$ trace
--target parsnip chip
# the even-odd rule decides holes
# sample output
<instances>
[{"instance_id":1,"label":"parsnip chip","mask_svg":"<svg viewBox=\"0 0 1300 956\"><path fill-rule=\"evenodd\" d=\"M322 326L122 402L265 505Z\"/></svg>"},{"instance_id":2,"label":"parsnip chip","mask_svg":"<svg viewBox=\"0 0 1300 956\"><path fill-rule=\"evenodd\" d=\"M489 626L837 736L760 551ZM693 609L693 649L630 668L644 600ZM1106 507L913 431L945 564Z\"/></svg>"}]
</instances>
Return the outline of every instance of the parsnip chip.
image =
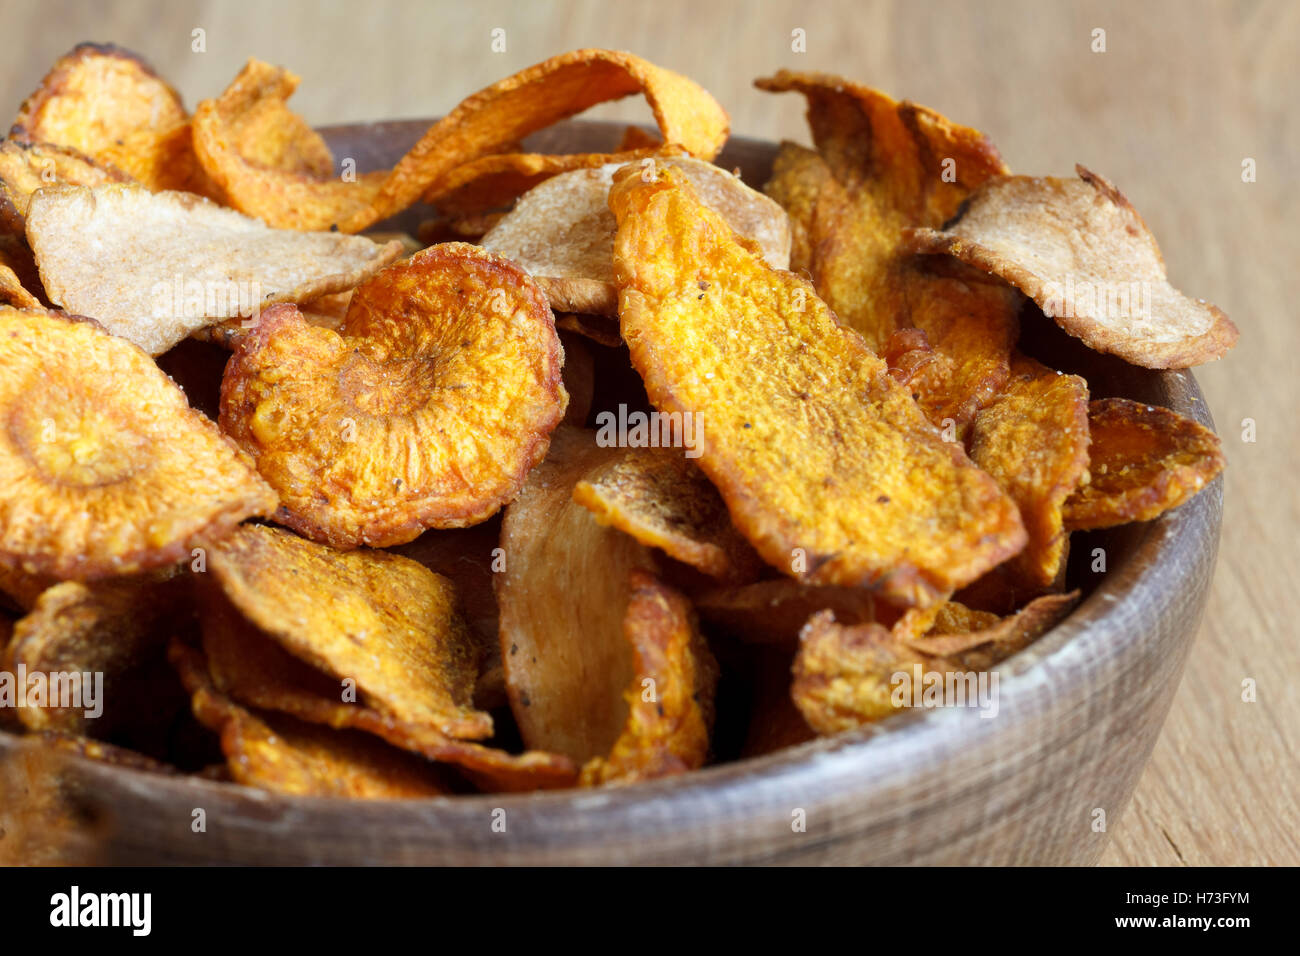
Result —
<instances>
[{"instance_id":1,"label":"parsnip chip","mask_svg":"<svg viewBox=\"0 0 1300 956\"><path fill-rule=\"evenodd\" d=\"M703 160L712 160L726 140L730 121L721 106L695 82L626 52L595 49L581 49L562 54L528 68L470 96L432 127L393 169L373 201L340 224L344 230L355 233L406 208L442 178L464 164L499 150L500 143L522 140L527 135L595 105L641 92L646 98L665 142L677 145Z\"/></svg>"},{"instance_id":2,"label":"parsnip chip","mask_svg":"<svg viewBox=\"0 0 1300 956\"><path fill-rule=\"evenodd\" d=\"M978 414L971 432L970 458L993 477L1017 505L1029 538L1025 550L996 569L1014 590L1039 591L1052 585L1062 561L1067 537L1062 518L1062 507L1087 473L1089 436L1087 383L1080 377L1056 372L1027 357L1018 355L1012 366L1012 379L1001 395Z\"/></svg>"},{"instance_id":3,"label":"parsnip chip","mask_svg":"<svg viewBox=\"0 0 1300 956\"><path fill-rule=\"evenodd\" d=\"M491 716L473 708L472 698L479 665L479 652L461 616L453 584L414 561L381 551L341 552L266 526L245 526L211 548L207 564L228 599L245 617L289 652L340 681L350 680L368 706L407 723L429 726L448 736L474 738L491 735Z\"/></svg>"},{"instance_id":4,"label":"parsnip chip","mask_svg":"<svg viewBox=\"0 0 1300 956\"><path fill-rule=\"evenodd\" d=\"M917 281L903 245L903 229L912 226L939 227L950 218L973 187L1007 170L995 148L981 132L955 124L924 106L894 100L881 92L827 74L781 71L776 76L756 81L756 87L771 92L797 91L805 95L816 153L787 144L779 154L766 192L784 206L795 224L796 239L790 268L809 275L822 298L844 324L859 332L878 353L894 330L920 323L913 317L918 302L923 306L930 296L907 287Z\"/></svg>"},{"instance_id":5,"label":"parsnip chip","mask_svg":"<svg viewBox=\"0 0 1300 956\"><path fill-rule=\"evenodd\" d=\"M736 239L724 220L697 199L679 171L665 167L660 177L645 183L636 167L619 172L609 200L619 222L615 258L622 334L657 410L702 417L699 465L719 490L735 524L768 563L807 583L873 587L898 604L928 605L1020 550L1026 539L1014 503L953 444L945 442L858 335L843 328L805 280L771 268Z\"/></svg>"},{"instance_id":6,"label":"parsnip chip","mask_svg":"<svg viewBox=\"0 0 1300 956\"><path fill-rule=\"evenodd\" d=\"M652 554L632 537L598 523L592 514L571 499L576 484L621 453L619 448L599 448L592 432L563 427L556 431L548 457L532 472L520 496L506 508L501 534L505 571L497 575L501 647L512 709L525 744L531 748L564 754L581 763L610 753L627 720L628 710L623 695L635 674L634 657L622 630L628 606L629 571L654 569Z\"/></svg>"},{"instance_id":7,"label":"parsnip chip","mask_svg":"<svg viewBox=\"0 0 1300 956\"><path fill-rule=\"evenodd\" d=\"M388 268L355 290L341 334L308 325L294 308L269 309L229 363L222 386L221 427L255 458L260 472L281 495L283 509L278 519L311 538L340 546L388 546L410 541L427 528L466 526L486 519L517 494L530 469L546 454L550 434L563 417L568 399L561 380L563 354L544 295L516 264L462 242L435 246Z\"/></svg>"},{"instance_id":8,"label":"parsnip chip","mask_svg":"<svg viewBox=\"0 0 1300 956\"><path fill-rule=\"evenodd\" d=\"M519 791L570 786L577 780L577 767L561 755L532 752L515 755L496 749L451 738L424 724L409 724L365 705L344 700L340 683L292 656L242 618L224 598L208 598L203 619L203 645L211 677L217 689L242 704L261 710L283 712L306 722L371 733L400 748L417 753L433 761L453 765L484 790Z\"/></svg>"},{"instance_id":9,"label":"parsnip chip","mask_svg":"<svg viewBox=\"0 0 1300 956\"><path fill-rule=\"evenodd\" d=\"M225 535L246 517L273 513L277 497L208 420L188 407L183 393L134 345L110 335L93 322L49 313L18 312L0 306L0 415L9 424L0 433L0 562L34 573L76 579L118 575L170 564L188 557L192 548Z\"/></svg>"},{"instance_id":10,"label":"parsnip chip","mask_svg":"<svg viewBox=\"0 0 1300 956\"><path fill-rule=\"evenodd\" d=\"M901 708L916 705L926 687L935 691L935 703L976 705L977 676L1027 646L1060 621L1078 601L1078 592L1040 597L1015 614L1004 619L952 607L942 608L930 636L907 639L876 622L849 626L838 624L832 611L821 611L808 621L800 637L800 647L794 663L791 695L808 724L820 734L831 734L886 717ZM944 630L962 626L976 626L977 632ZM946 699L949 686L965 700Z\"/></svg>"},{"instance_id":11,"label":"parsnip chip","mask_svg":"<svg viewBox=\"0 0 1300 956\"><path fill-rule=\"evenodd\" d=\"M530 272L546 292L554 309L578 313L617 316L618 297L613 274L614 240L617 226L607 200L617 164L556 175L526 193L511 211L480 240L483 247L513 259ZM756 244L769 266L782 270L789 264L790 232L787 215L775 202L744 185L737 177L707 162L683 156L641 159L643 171L649 175L657 164L680 169L703 203L720 214L739 235Z\"/></svg>"},{"instance_id":12,"label":"parsnip chip","mask_svg":"<svg viewBox=\"0 0 1300 956\"><path fill-rule=\"evenodd\" d=\"M1151 519L1188 501L1221 472L1226 464L1219 438L1209 429L1168 409L1119 398L1107 398L1090 402L1088 420L1091 434L1089 480L1065 501L1064 515L1067 530L1091 530Z\"/></svg>"},{"instance_id":13,"label":"parsnip chip","mask_svg":"<svg viewBox=\"0 0 1300 956\"><path fill-rule=\"evenodd\" d=\"M105 166L72 149L48 144L28 144L13 140L0 141L0 226L20 235L24 234L27 210L31 197L37 190L58 184L94 186L117 182L131 182L131 177L113 168Z\"/></svg>"},{"instance_id":14,"label":"parsnip chip","mask_svg":"<svg viewBox=\"0 0 1300 956\"><path fill-rule=\"evenodd\" d=\"M61 186L39 191L28 207L27 232L48 297L68 311L94 316L111 331L157 356L195 330L227 317L253 317L259 308L279 301L299 302L351 288L393 260L402 251L399 243L379 246L364 238L327 233L308 234L273 230L256 221L185 193L151 193L139 186L111 185L93 188Z\"/></svg>"},{"instance_id":15,"label":"parsnip chip","mask_svg":"<svg viewBox=\"0 0 1300 956\"><path fill-rule=\"evenodd\" d=\"M23 103L10 135L26 143L41 143L67 147L123 172L150 189L189 190L201 189L198 167L192 150L188 117L177 92L135 54L113 45L81 44L57 62L34 93Z\"/></svg>"},{"instance_id":16,"label":"parsnip chip","mask_svg":"<svg viewBox=\"0 0 1300 956\"><path fill-rule=\"evenodd\" d=\"M1138 212L1110 182L1078 165L1078 180L1008 175L988 182L972 194L959 217L942 232L920 228L911 234L910 247L918 251L950 254L1005 279L1033 299L1061 328L1095 350L1117 355L1131 363L1150 368L1184 368L1222 357L1235 343L1238 333L1233 323L1214 305L1185 296L1169 283L1160 250Z\"/></svg>"},{"instance_id":17,"label":"parsnip chip","mask_svg":"<svg viewBox=\"0 0 1300 956\"><path fill-rule=\"evenodd\" d=\"M786 577L755 582L741 587L718 587L693 596L694 606L703 620L741 641L754 644L793 645L801 629L811 616L820 610L831 610L841 623L860 623L874 620L876 603L871 591L860 588L803 585Z\"/></svg>"},{"instance_id":18,"label":"parsnip chip","mask_svg":"<svg viewBox=\"0 0 1300 956\"><path fill-rule=\"evenodd\" d=\"M592 512L600 523L610 525L653 547L715 578L735 585L755 581L763 567L761 559L733 526L724 503L711 483L680 448L626 448L621 456L592 472L574 487L573 500Z\"/></svg>"},{"instance_id":19,"label":"parsnip chip","mask_svg":"<svg viewBox=\"0 0 1300 956\"><path fill-rule=\"evenodd\" d=\"M207 675L203 654L174 641L169 654L192 698L192 709L198 721L217 733L233 779L240 784L292 795L371 799L432 797L451 792L438 766L386 744L375 737L355 731L342 731L310 724L282 715L256 714L239 706L218 692Z\"/></svg>"},{"instance_id":20,"label":"parsnip chip","mask_svg":"<svg viewBox=\"0 0 1300 956\"><path fill-rule=\"evenodd\" d=\"M718 666L697 625L688 599L647 572L631 571L629 582L630 595L624 626L625 637L633 648L635 676L623 693L629 713L623 729L609 754L589 760L582 768L581 783L586 786L635 782L683 773L701 767L708 757L715 713L714 698L718 677Z\"/></svg>"}]
</instances>

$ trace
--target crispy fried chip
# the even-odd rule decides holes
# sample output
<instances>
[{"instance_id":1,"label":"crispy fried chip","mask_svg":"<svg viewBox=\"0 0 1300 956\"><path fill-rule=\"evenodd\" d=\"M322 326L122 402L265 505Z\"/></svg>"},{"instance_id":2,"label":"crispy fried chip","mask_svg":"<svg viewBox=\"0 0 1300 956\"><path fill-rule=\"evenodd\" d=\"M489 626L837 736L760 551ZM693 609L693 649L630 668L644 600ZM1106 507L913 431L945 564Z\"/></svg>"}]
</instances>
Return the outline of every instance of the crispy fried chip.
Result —
<instances>
[{"instance_id":1,"label":"crispy fried chip","mask_svg":"<svg viewBox=\"0 0 1300 956\"><path fill-rule=\"evenodd\" d=\"M645 571L631 571L629 582L630 595L624 626L625 637L633 648L635 675L623 694L629 713L623 729L608 756L594 758L583 766L581 782L587 786L615 783L629 783L682 773L702 766L708 756L715 713L714 700L719 667L697 626L689 600Z\"/></svg>"},{"instance_id":2,"label":"crispy fried chip","mask_svg":"<svg viewBox=\"0 0 1300 956\"><path fill-rule=\"evenodd\" d=\"M339 682L312 668L278 646L237 614L225 598L209 599L203 621L203 646L213 682L218 690L247 706L286 713L306 722L369 732L400 748L419 754L433 761L454 765L484 790L519 791L570 786L577 780L577 769L570 760L559 755L531 752L518 755L449 737L426 725L406 723L366 705L343 701Z\"/></svg>"},{"instance_id":3,"label":"crispy fried chip","mask_svg":"<svg viewBox=\"0 0 1300 956\"><path fill-rule=\"evenodd\" d=\"M28 143L46 143L70 148L121 171L151 189L196 189L199 171L193 154L188 118L178 94L137 55L112 45L82 44L60 59L22 106L10 136Z\"/></svg>"},{"instance_id":4,"label":"crispy fried chip","mask_svg":"<svg viewBox=\"0 0 1300 956\"><path fill-rule=\"evenodd\" d=\"M1018 356L1012 366L1012 379L1005 391L978 414L971 432L970 453L973 461L991 475L1016 503L1029 538L1025 550L997 569L1014 589L1032 591L1041 590L1053 584L1063 558L1067 537L1062 518L1062 506L1087 473L1089 436L1087 383L1080 377L1058 373L1025 356Z\"/></svg>"},{"instance_id":5,"label":"crispy fried chip","mask_svg":"<svg viewBox=\"0 0 1300 956\"><path fill-rule=\"evenodd\" d=\"M629 571L654 569L652 554L632 537L598 523L592 514L571 499L576 484L621 453L619 449L598 447L593 432L563 427L556 431L548 458L534 470L519 497L506 508L501 538L506 570L497 576L501 647L512 709L527 747L564 754L579 762L610 754L627 721L628 709L623 694L636 673L631 649L622 632L628 604Z\"/></svg>"},{"instance_id":6,"label":"crispy fried chip","mask_svg":"<svg viewBox=\"0 0 1300 956\"><path fill-rule=\"evenodd\" d=\"M94 316L112 332L132 341L154 355L160 354L198 328L234 316L252 317L260 307L277 302L297 302L352 288L398 256L401 244L376 245L365 238L328 233L306 234L272 230L251 219L186 193L151 193L138 186L112 185L93 188L63 186L39 191L28 208L27 233L50 301L72 312Z\"/></svg>"},{"instance_id":7,"label":"crispy fried chip","mask_svg":"<svg viewBox=\"0 0 1300 956\"><path fill-rule=\"evenodd\" d=\"M260 716L235 704L216 690L208 676L202 654L175 641L168 652L192 698L193 712L200 722L218 734L232 776L237 783L286 794L370 799L431 797L451 793L438 766L390 746L367 734L318 726L281 715L264 714Z\"/></svg>"},{"instance_id":8,"label":"crispy fried chip","mask_svg":"<svg viewBox=\"0 0 1300 956\"><path fill-rule=\"evenodd\" d=\"M282 496L281 520L305 535L340 546L401 544L430 527L458 527L483 521L516 495L529 471L546 453L550 433L563 417L568 399L561 380L563 354L544 295L517 265L464 243L447 243L395 264L355 290L341 334L308 325L294 309L269 309L228 365L222 390L221 425L256 460L260 471Z\"/></svg>"},{"instance_id":9,"label":"crispy fried chip","mask_svg":"<svg viewBox=\"0 0 1300 956\"><path fill-rule=\"evenodd\" d=\"M1162 407L1146 405L1121 398L1107 398L1091 402L1087 416L1091 434L1089 480L1065 502L1064 519L1067 530L1091 530L1152 519L1192 498L1222 471L1226 463L1218 437L1206 427Z\"/></svg>"},{"instance_id":10,"label":"crispy fried chip","mask_svg":"<svg viewBox=\"0 0 1300 956\"><path fill-rule=\"evenodd\" d=\"M230 602L250 621L289 652L340 681L351 680L367 705L404 722L429 726L449 736L474 738L490 736L491 716L471 707L479 663L479 653L461 616L453 584L414 561L381 551L339 552L279 529L248 525L212 547L207 562Z\"/></svg>"},{"instance_id":11,"label":"crispy fried chip","mask_svg":"<svg viewBox=\"0 0 1300 956\"><path fill-rule=\"evenodd\" d=\"M24 234L27 209L32 195L38 190L56 184L94 186L117 182L130 182L131 178L120 171L97 162L73 149L46 144L30 144L5 139L0 145L0 225L19 235Z\"/></svg>"},{"instance_id":12,"label":"crispy fried chip","mask_svg":"<svg viewBox=\"0 0 1300 956\"><path fill-rule=\"evenodd\" d=\"M911 234L911 249L948 253L1007 280L1033 299L1060 327L1095 350L1117 355L1131 363L1150 368L1184 368L1222 357L1237 340L1237 328L1215 305L1185 296L1169 283L1160 250L1137 211L1110 182L1078 165L1078 180L1010 175L987 182L971 196L957 220L942 232L921 228Z\"/></svg>"},{"instance_id":13,"label":"crispy fried chip","mask_svg":"<svg viewBox=\"0 0 1300 956\"><path fill-rule=\"evenodd\" d=\"M619 172L609 200L619 222L615 257L622 333L652 402L662 412L703 416L700 465L727 503L733 522L770 564L807 583L874 587L898 603L928 605L1021 549L1026 538L1013 502L953 444L943 442L908 395L856 334L843 328L805 280L770 268L740 243L719 215L704 207L675 169L647 184L634 166Z\"/></svg>"},{"instance_id":14,"label":"crispy fried chip","mask_svg":"<svg viewBox=\"0 0 1300 956\"><path fill-rule=\"evenodd\" d=\"M862 588L805 585L785 577L757 582L737 588L721 586L693 596L694 606L703 620L745 643L787 645L795 642L801 629L811 616L821 610L832 610L838 622L855 624L874 620L876 604L872 592Z\"/></svg>"},{"instance_id":15,"label":"crispy fried chip","mask_svg":"<svg viewBox=\"0 0 1300 956\"><path fill-rule=\"evenodd\" d=\"M992 667L1027 646L1061 620L1078 600L1078 592L1040 597L1014 615L1001 619L957 607L941 609L931 632L933 636L906 639L877 623L847 626L836 622L833 611L822 611L809 620L800 637L800 648L794 663L791 695L808 724L820 734L831 734L877 720L920 701L923 689L936 688L941 692L951 679L959 692L964 686L968 701L975 693L975 673ZM974 626L976 631L946 630Z\"/></svg>"},{"instance_id":16,"label":"crispy fried chip","mask_svg":"<svg viewBox=\"0 0 1300 956\"><path fill-rule=\"evenodd\" d=\"M205 417L189 408L183 394L141 350L88 321L47 313L18 312L0 306L0 414L8 424L0 434L0 562L33 573L84 580L167 565L188 556L192 547L225 535L247 516L272 514L276 497Z\"/></svg>"},{"instance_id":17,"label":"crispy fried chip","mask_svg":"<svg viewBox=\"0 0 1300 956\"><path fill-rule=\"evenodd\" d=\"M600 523L614 527L719 580L736 585L755 581L763 567L762 561L732 524L724 503L711 483L681 449L648 447L625 449L620 457L595 470L574 487L573 500L592 512Z\"/></svg>"},{"instance_id":18,"label":"crispy fried chip","mask_svg":"<svg viewBox=\"0 0 1300 956\"><path fill-rule=\"evenodd\" d=\"M483 247L513 259L535 276L555 309L586 314L617 316L618 297L613 275L614 241L617 225L608 204L609 189L619 165L608 165L557 175L528 192L507 215L480 240ZM704 204L720 213L733 230L759 247L766 262L774 269L785 269L789 262L790 232L787 215L776 203L741 183L737 177L707 162L687 157L648 157L641 163L648 176L658 163L680 169Z\"/></svg>"}]
</instances>

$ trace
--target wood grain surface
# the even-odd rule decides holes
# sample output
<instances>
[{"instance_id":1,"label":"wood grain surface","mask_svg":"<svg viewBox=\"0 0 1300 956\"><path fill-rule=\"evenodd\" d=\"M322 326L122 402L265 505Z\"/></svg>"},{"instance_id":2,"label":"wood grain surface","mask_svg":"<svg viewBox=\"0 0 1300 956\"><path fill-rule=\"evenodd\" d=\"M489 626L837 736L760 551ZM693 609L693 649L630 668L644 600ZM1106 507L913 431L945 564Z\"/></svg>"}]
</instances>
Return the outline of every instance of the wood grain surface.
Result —
<instances>
[{"instance_id":1,"label":"wood grain surface","mask_svg":"<svg viewBox=\"0 0 1300 956\"><path fill-rule=\"evenodd\" d=\"M755 92L751 79L783 67L837 72L925 104L988 132L1016 171L1065 175L1080 161L1118 183L1159 238L1174 283L1221 306L1241 327L1241 343L1224 361L1197 371L1228 453L1222 547L1208 610L1166 727L1130 808L1115 830L1103 864L1300 864L1300 602L1295 577L1300 529L1300 434L1293 422L1300 399L1299 241L1300 117L1293 98L1300 85L1300 5L1288 0L1214 3L870 2L656 0L645 3L565 2L127 2L108 4L62 0L3 0L0 21L8 42L0 70L0 108L15 109L56 57L80 40L113 41L142 53L194 103L221 90L249 55L285 64L304 78L294 105L314 124L442 114L467 93L554 53L585 45L627 49L698 79L728 108L736 134L807 141L800 100ZM643 102L627 101L593 110L591 117L648 121ZM791 50L794 30L805 31L806 53ZM1241 700L1247 678L1257 684L1256 702ZM504 30L506 52L491 51L496 28ZM1106 52L1092 52L1097 28L1105 30ZM1254 160L1256 182L1242 182L1246 159ZM1245 419L1254 421L1255 442L1242 440ZM203 30L204 52L194 51L194 30Z\"/></svg>"}]
</instances>

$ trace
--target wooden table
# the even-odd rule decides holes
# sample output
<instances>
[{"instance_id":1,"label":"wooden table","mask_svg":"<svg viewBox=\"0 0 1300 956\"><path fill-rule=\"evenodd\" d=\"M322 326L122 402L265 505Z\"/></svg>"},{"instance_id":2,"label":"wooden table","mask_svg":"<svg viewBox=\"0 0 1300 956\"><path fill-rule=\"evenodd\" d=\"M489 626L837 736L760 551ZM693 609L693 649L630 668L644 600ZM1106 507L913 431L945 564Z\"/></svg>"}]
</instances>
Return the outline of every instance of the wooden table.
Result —
<instances>
[{"instance_id":1,"label":"wooden table","mask_svg":"<svg viewBox=\"0 0 1300 956\"><path fill-rule=\"evenodd\" d=\"M1300 584L1295 580L1300 497L1292 470L1300 465L1300 336L1297 223L1300 219L1300 123L1293 99L1300 86L1300 6L1286 0L1230 3L850 2L779 0L751 4L664 0L636 4L597 2L191 2L102 4L69 0L7 0L0 17L11 42L0 65L0 102L13 112L53 60L79 40L112 40L143 54L193 102L220 91L249 55L285 64L304 77L295 106L314 124L442 114L473 89L562 50L590 45L627 49L694 77L724 102L737 134L807 140L800 98L758 93L749 81L782 67L838 72L927 105L988 132L1017 171L1066 175L1079 161L1116 181L1140 210L1161 242L1173 282L1222 306L1241 328L1241 343L1225 360L1198 372L1229 454L1222 550L1210 606L1166 729L1130 808L1118 824L1103 862L1115 864L1300 864ZM649 121L642 101L600 106L591 117ZM1245 679L1256 681L1257 702L1241 700ZM1242 182L1245 159L1255 160L1257 182ZM791 50L794 30L804 30L807 53ZM1255 421L1256 442L1242 441L1244 419ZM504 30L505 52L492 52L495 28ZM1105 52L1092 51L1097 28L1105 30Z\"/></svg>"}]
</instances>

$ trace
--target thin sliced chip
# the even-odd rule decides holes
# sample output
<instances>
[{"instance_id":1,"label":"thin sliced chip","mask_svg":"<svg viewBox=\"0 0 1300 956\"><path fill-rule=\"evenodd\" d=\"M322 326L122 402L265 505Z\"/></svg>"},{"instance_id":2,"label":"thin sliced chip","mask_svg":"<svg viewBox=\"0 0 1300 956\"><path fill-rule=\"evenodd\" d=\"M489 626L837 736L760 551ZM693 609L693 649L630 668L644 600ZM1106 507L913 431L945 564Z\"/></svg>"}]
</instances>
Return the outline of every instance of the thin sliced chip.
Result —
<instances>
[{"instance_id":1,"label":"thin sliced chip","mask_svg":"<svg viewBox=\"0 0 1300 956\"><path fill-rule=\"evenodd\" d=\"M724 503L711 483L681 449L648 447L625 449L620 457L597 469L574 487L573 500L592 512L600 523L610 525L654 548L719 580L736 585L755 581L764 566L757 554L733 526Z\"/></svg>"},{"instance_id":2,"label":"thin sliced chip","mask_svg":"<svg viewBox=\"0 0 1300 956\"><path fill-rule=\"evenodd\" d=\"M512 709L525 744L530 748L565 754L579 763L610 753L628 718L623 693L636 673L631 649L623 635L630 570L654 570L654 559L646 547L616 529L602 525L571 497L577 483L621 453L619 449L598 447L594 433L565 427L556 431L549 456L533 472L518 498L505 511L501 539L506 570L497 576L501 648Z\"/></svg>"},{"instance_id":3,"label":"thin sliced chip","mask_svg":"<svg viewBox=\"0 0 1300 956\"><path fill-rule=\"evenodd\" d=\"M1210 303L1185 296L1169 283L1160 250L1138 212L1110 182L1078 165L1078 179L1014 176L992 180L973 193L956 221L942 232L922 228L911 233L910 247L918 251L950 254L1005 279L1033 299L1062 329L1095 350L1117 355L1131 363L1150 368L1184 368L1219 358L1234 345L1239 332L1226 315Z\"/></svg>"},{"instance_id":4,"label":"thin sliced chip","mask_svg":"<svg viewBox=\"0 0 1300 956\"><path fill-rule=\"evenodd\" d=\"M568 400L561 379L563 355L551 312L538 288L519 267L478 247L448 242L393 265L355 291L341 334L308 325L293 308L269 309L229 363L223 383L221 425L256 460L260 472L281 495L283 509L278 519L309 537L339 546L388 546L411 541L427 528L461 527L485 520L517 494L530 469L546 454L550 434L563 417Z\"/></svg>"},{"instance_id":5,"label":"thin sliced chip","mask_svg":"<svg viewBox=\"0 0 1300 956\"><path fill-rule=\"evenodd\" d=\"M250 524L211 548L207 565L234 606L257 627L291 653L339 681L351 680L369 706L405 722L429 726L448 736L474 738L490 736L491 716L473 708L472 699L480 658L470 631L461 617L453 583L409 559L379 551L339 552L279 529Z\"/></svg>"},{"instance_id":6,"label":"thin sliced chip","mask_svg":"<svg viewBox=\"0 0 1300 956\"><path fill-rule=\"evenodd\" d=\"M828 609L834 612L837 621L854 624L875 620L876 602L871 591L860 588L803 585L786 577L757 582L737 588L719 587L694 595L693 602L702 619L733 637L746 643L790 645L797 641L800 630L814 613Z\"/></svg>"},{"instance_id":7,"label":"thin sliced chip","mask_svg":"<svg viewBox=\"0 0 1300 956\"><path fill-rule=\"evenodd\" d=\"M970 452L973 461L991 475L1016 503L1029 539L1024 551L996 569L1016 591L1038 592L1053 585L1064 555L1067 538L1062 516L1063 505L1087 473L1089 436L1087 383L1080 377L1058 373L1025 356L1018 356L1012 365L1012 380L1000 396L978 414L971 433Z\"/></svg>"},{"instance_id":8,"label":"thin sliced chip","mask_svg":"<svg viewBox=\"0 0 1300 956\"><path fill-rule=\"evenodd\" d=\"M555 309L578 313L617 316L618 297L613 274L614 239L618 227L608 203L609 189L619 165L608 165L557 175L526 193L506 216L481 239L482 246L514 260L536 277ZM744 185L737 177L709 163L687 157L648 157L640 162L647 177L659 164L680 170L705 205L718 212L738 235L756 244L770 267L783 270L789 264L790 230L787 216L775 202Z\"/></svg>"},{"instance_id":9,"label":"thin sliced chip","mask_svg":"<svg viewBox=\"0 0 1300 956\"><path fill-rule=\"evenodd\" d=\"M324 139L300 116L288 108L287 103L301 80L291 72L251 58L222 97L246 99L246 107L228 116L227 132L236 151L249 163L266 168L300 173L320 178L329 177L335 173L334 157Z\"/></svg>"},{"instance_id":10,"label":"thin sliced chip","mask_svg":"<svg viewBox=\"0 0 1300 956\"><path fill-rule=\"evenodd\" d=\"M224 536L246 517L270 515L276 508L276 496L210 422L187 405L184 394L141 350L87 320L47 313L18 312L0 306L0 416L9 424L0 434L0 561L28 572L82 580L169 565L189 556L191 548Z\"/></svg>"},{"instance_id":11,"label":"thin sliced chip","mask_svg":"<svg viewBox=\"0 0 1300 956\"><path fill-rule=\"evenodd\" d=\"M703 417L700 466L720 492L735 524L768 563L807 583L874 587L902 605L928 605L1020 550L1026 538L1013 502L953 444L945 442L858 335L843 328L805 280L771 268L738 241L723 219L697 200L678 171L664 167L661 177L644 183L638 169L629 166L619 173L609 200L619 222L616 256L622 334L657 410Z\"/></svg>"},{"instance_id":12,"label":"thin sliced chip","mask_svg":"<svg viewBox=\"0 0 1300 956\"><path fill-rule=\"evenodd\" d=\"M203 654L174 641L168 652L192 698L193 712L201 724L218 733L233 779L240 784L292 795L371 799L432 797L451 792L439 768L423 759L390 746L375 737L355 731L342 731L310 724L282 715L259 715L239 706L218 692L207 675Z\"/></svg>"},{"instance_id":13,"label":"thin sliced chip","mask_svg":"<svg viewBox=\"0 0 1300 956\"><path fill-rule=\"evenodd\" d=\"M1073 493L1064 506L1065 527L1069 530L1088 530L1105 528L1136 521L1148 521L1188 501L1221 472L1226 463L1218 437L1207 428L1164 407L1146 405L1121 398L1107 398L1090 402L1088 419L1091 435L1089 481Z\"/></svg>"},{"instance_id":14,"label":"thin sliced chip","mask_svg":"<svg viewBox=\"0 0 1300 956\"><path fill-rule=\"evenodd\" d=\"M203 647L211 677L218 690L246 706L289 714L306 722L371 733L395 746L419 754L432 761L454 765L482 789L496 791L521 791L572 786L577 780L577 767L565 757L533 751L515 756L504 751L451 738L426 725L406 723L366 705L345 700L340 683L297 659L240 617L225 598L209 596L203 620Z\"/></svg>"},{"instance_id":15,"label":"thin sliced chip","mask_svg":"<svg viewBox=\"0 0 1300 956\"><path fill-rule=\"evenodd\" d=\"M131 178L120 171L97 162L73 149L46 144L31 144L13 140L0 141L0 225L21 236L25 232L26 213L31 197L37 190L58 184L93 186L116 182L130 182Z\"/></svg>"},{"instance_id":16,"label":"thin sliced chip","mask_svg":"<svg viewBox=\"0 0 1300 956\"><path fill-rule=\"evenodd\" d=\"M1061 620L1078 600L1078 592L1040 597L1016 614L993 623L986 617L950 609L942 626L957 626L964 622L982 628L975 632L947 632L930 637L904 639L879 623L846 626L837 622L832 611L819 612L804 627L793 669L791 695L808 724L820 734L829 735L883 718L921 700L921 689L927 685L945 688L950 682L958 692L974 695L976 672L987 670L1030 644ZM935 703L956 704L962 701L942 700ZM975 704L968 695L966 705Z\"/></svg>"},{"instance_id":17,"label":"thin sliced chip","mask_svg":"<svg viewBox=\"0 0 1300 956\"><path fill-rule=\"evenodd\" d=\"M635 782L683 773L701 767L708 757L715 712L714 698L718 677L718 666L697 625L688 599L650 574L642 571L632 571L629 582L630 595L623 631L633 650L635 675L623 694L629 712L625 725L609 754L586 762L580 779L584 786Z\"/></svg>"},{"instance_id":18,"label":"thin sliced chip","mask_svg":"<svg viewBox=\"0 0 1300 956\"><path fill-rule=\"evenodd\" d=\"M93 188L62 186L41 190L29 204L27 232L50 301L70 311L93 316L112 332L136 343L153 355L160 354L195 330L224 318L254 316L259 308L277 302L299 302L351 288L395 259L402 249L397 242L381 247L364 238L327 233L309 234L272 230L257 221L185 193L151 193L139 186L111 185Z\"/></svg>"}]
</instances>

